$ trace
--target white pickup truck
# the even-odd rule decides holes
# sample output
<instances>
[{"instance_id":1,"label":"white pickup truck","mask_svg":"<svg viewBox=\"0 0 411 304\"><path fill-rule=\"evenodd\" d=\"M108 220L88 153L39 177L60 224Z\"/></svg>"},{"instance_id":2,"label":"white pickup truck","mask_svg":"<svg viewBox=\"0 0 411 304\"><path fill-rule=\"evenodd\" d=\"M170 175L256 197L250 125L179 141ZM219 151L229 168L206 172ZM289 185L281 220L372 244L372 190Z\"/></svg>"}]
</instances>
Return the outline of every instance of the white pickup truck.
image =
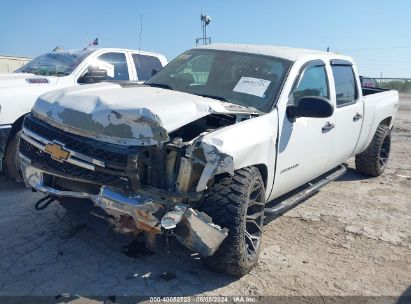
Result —
<instances>
[{"instance_id":1,"label":"white pickup truck","mask_svg":"<svg viewBox=\"0 0 411 304\"><path fill-rule=\"evenodd\" d=\"M4 162L8 175L15 178L19 177L16 165L16 148L18 141L18 136L23 120L24 115L30 111L36 100L40 95L53 90L74 86L80 84L104 81L146 81L157 71L167 64L167 60L163 55L135 50L111 48L89 48L82 50L52 52L39 56L12 74L0 75L0 173Z\"/></svg>"},{"instance_id":2,"label":"white pickup truck","mask_svg":"<svg viewBox=\"0 0 411 304\"><path fill-rule=\"evenodd\" d=\"M20 144L20 160L26 185L48 195L36 204L36 209L43 209L55 199L67 209L84 210L105 219L118 231L133 234L145 233L147 244L151 248L157 234L173 235L186 247L201 254L206 265L215 270L235 275L246 274L256 263L260 252L264 216L282 214L345 172L344 162L355 155L357 171L370 176L378 176L385 170L390 150L390 133L398 104L398 92L361 87L357 69L351 58L332 53L280 47L215 44L190 50L179 56L143 85L105 83L61 90L43 95L38 99L31 114L25 118Z\"/></svg>"}]
</instances>

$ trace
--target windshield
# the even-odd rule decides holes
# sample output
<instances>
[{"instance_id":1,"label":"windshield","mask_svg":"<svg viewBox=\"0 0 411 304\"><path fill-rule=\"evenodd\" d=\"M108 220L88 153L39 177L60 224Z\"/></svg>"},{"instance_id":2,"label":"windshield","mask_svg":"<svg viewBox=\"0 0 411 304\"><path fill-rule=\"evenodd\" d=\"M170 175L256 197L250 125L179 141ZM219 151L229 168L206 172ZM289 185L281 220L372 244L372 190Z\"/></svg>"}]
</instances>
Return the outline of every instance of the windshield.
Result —
<instances>
[{"instance_id":1,"label":"windshield","mask_svg":"<svg viewBox=\"0 0 411 304\"><path fill-rule=\"evenodd\" d=\"M16 71L22 73L32 73L37 75L50 76L62 76L69 75L87 56L93 52L93 50L84 50L80 51L76 51L54 52L45 54L38 57L34 59Z\"/></svg>"},{"instance_id":2,"label":"windshield","mask_svg":"<svg viewBox=\"0 0 411 304\"><path fill-rule=\"evenodd\" d=\"M175 59L166 66L157 74L149 80L146 84L208 97L214 98L235 104L256 109L263 112L269 112L280 88L287 71L291 64L288 60L267 56L236 52L213 50L195 49L186 52Z\"/></svg>"}]
</instances>

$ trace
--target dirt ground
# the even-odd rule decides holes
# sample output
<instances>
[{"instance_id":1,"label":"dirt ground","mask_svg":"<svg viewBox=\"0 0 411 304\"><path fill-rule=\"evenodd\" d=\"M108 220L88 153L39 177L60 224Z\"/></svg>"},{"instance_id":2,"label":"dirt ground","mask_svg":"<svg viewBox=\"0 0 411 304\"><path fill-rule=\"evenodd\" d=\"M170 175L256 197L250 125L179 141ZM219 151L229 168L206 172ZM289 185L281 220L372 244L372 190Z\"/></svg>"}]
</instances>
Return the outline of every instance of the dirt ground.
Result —
<instances>
[{"instance_id":1,"label":"dirt ground","mask_svg":"<svg viewBox=\"0 0 411 304\"><path fill-rule=\"evenodd\" d=\"M258 266L243 278L235 278L211 272L204 268L199 258L172 240L168 247L164 240L160 242L157 253L131 258L122 253L123 242L112 236L102 236L86 226L74 216L57 205L53 205L40 212L34 210L34 202L43 196L0 177L0 295L43 295L54 296L66 293L73 295L85 295L80 302L94 302L89 296L126 295L136 296L171 295L279 295L283 296L296 295L310 296L349 295L390 296L411 295L411 96L401 98L400 111L394 124L391 158L385 174L378 178L366 178L356 173L350 160L350 167L346 175L322 189L319 193L283 216L272 221L265 226L263 246Z\"/></svg>"}]
</instances>

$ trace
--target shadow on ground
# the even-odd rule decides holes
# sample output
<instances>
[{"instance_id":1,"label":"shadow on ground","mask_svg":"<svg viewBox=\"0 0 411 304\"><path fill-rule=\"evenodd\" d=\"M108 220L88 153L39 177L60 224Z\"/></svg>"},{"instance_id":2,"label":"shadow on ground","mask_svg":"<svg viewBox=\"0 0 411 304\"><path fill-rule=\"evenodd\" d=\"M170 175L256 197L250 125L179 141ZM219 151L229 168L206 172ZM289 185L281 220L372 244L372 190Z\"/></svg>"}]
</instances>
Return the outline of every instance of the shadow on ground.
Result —
<instances>
[{"instance_id":1,"label":"shadow on ground","mask_svg":"<svg viewBox=\"0 0 411 304\"><path fill-rule=\"evenodd\" d=\"M396 304L404 304L411 303L411 284L400 296L397 301Z\"/></svg>"},{"instance_id":2,"label":"shadow on ground","mask_svg":"<svg viewBox=\"0 0 411 304\"><path fill-rule=\"evenodd\" d=\"M130 258L122 252L129 239L119 237L109 232L102 236L91 229L75 215L54 203L42 211L34 211L34 203L43 196L38 193L32 193L21 184L8 181L0 177L0 195L2 202L2 209L0 219L0 237L3 241L0 246L0 295L58 296L62 294L100 296L116 295L141 296L164 295L195 295L226 286L238 279L209 271L203 265L199 256L182 247L174 238L167 243L165 238L160 238L156 253L148 254L144 250Z\"/></svg>"},{"instance_id":3,"label":"shadow on ground","mask_svg":"<svg viewBox=\"0 0 411 304\"><path fill-rule=\"evenodd\" d=\"M359 173L353 168L348 167L346 173L335 181L343 181L341 182L348 181L354 181L370 179L370 177L368 176L363 175Z\"/></svg>"},{"instance_id":4,"label":"shadow on ground","mask_svg":"<svg viewBox=\"0 0 411 304\"><path fill-rule=\"evenodd\" d=\"M217 295L222 288L225 294L238 294L239 289L232 283L239 280L245 287L241 289L242 294L249 294L251 286L245 282L256 276L245 276L240 279L208 271L203 265L199 257L183 247L174 239L170 239L168 244L164 238L159 241L156 253L150 254L137 246L132 249L136 254L127 255L123 253L125 245L130 241L103 230L104 237L89 228L91 223L82 221L76 216L54 203L44 210L39 212L34 210L34 203L44 195L37 193L33 193L23 185L8 181L0 176L0 199L2 203L0 211L0 271L0 296L48 296L57 297L58 303L66 303L76 299L76 295L82 295L88 298L102 300L98 296L114 299L119 303L129 303L130 298L122 298L122 296L143 297L156 295L179 296L196 295L211 292ZM350 167L344 176L337 180L342 182L366 179ZM273 282L279 273L271 276ZM278 268L272 268L273 274ZM269 218L268 223L276 218Z\"/></svg>"},{"instance_id":5,"label":"shadow on ground","mask_svg":"<svg viewBox=\"0 0 411 304\"><path fill-rule=\"evenodd\" d=\"M343 175L332 182L339 182L356 181L365 180L371 178L357 172L355 169L351 168L347 165L347 170L344 175ZM304 185L274 200L267 203L265 208L272 208L278 205L280 202L285 201L289 198L307 189L307 185ZM298 204L294 205L289 209L287 211L291 210L302 204L320 192L322 188L321 188L309 195L302 200ZM266 216L264 223L266 225L283 215L281 214L275 215Z\"/></svg>"}]
</instances>

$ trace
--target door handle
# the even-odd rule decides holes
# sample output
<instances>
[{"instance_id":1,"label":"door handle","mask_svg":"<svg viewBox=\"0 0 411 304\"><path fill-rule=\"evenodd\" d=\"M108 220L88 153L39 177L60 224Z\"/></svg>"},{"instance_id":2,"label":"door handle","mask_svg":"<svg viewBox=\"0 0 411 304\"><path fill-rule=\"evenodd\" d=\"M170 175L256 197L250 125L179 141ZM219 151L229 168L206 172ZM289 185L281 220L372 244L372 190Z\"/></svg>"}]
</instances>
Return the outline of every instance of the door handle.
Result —
<instances>
[{"instance_id":1,"label":"door handle","mask_svg":"<svg viewBox=\"0 0 411 304\"><path fill-rule=\"evenodd\" d=\"M325 125L322 127L322 131L325 132L326 132L334 128L335 126L334 124L329 122L328 120Z\"/></svg>"},{"instance_id":2,"label":"door handle","mask_svg":"<svg viewBox=\"0 0 411 304\"><path fill-rule=\"evenodd\" d=\"M357 121L363 117L362 115L357 112L353 118L354 123L356 121Z\"/></svg>"}]
</instances>

